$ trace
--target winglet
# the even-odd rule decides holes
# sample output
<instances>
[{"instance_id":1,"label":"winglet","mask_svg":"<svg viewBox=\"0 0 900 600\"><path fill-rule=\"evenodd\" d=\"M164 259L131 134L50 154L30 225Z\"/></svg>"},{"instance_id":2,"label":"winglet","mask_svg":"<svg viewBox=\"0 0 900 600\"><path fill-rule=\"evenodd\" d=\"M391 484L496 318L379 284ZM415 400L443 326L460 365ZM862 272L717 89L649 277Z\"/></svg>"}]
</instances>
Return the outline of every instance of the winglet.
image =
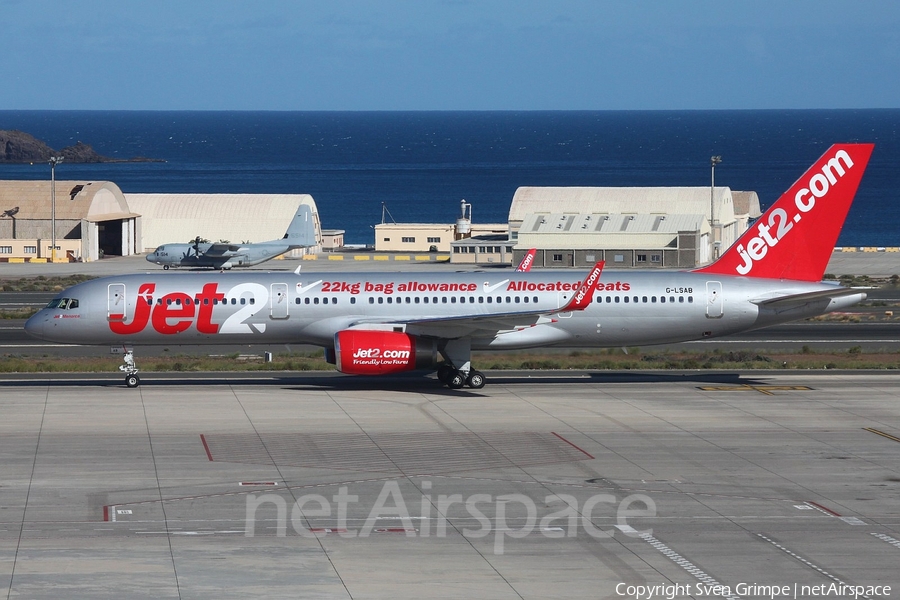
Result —
<instances>
[{"instance_id":1,"label":"winglet","mask_svg":"<svg viewBox=\"0 0 900 600\"><path fill-rule=\"evenodd\" d=\"M594 292L598 285L605 261L598 261L583 282L575 294L566 306L562 308L559 312L566 312L578 310L583 310L590 305Z\"/></svg>"},{"instance_id":2,"label":"winglet","mask_svg":"<svg viewBox=\"0 0 900 600\"><path fill-rule=\"evenodd\" d=\"M703 273L804 281L821 281L853 199L875 144L835 144L796 182L714 263L694 271Z\"/></svg>"},{"instance_id":3,"label":"winglet","mask_svg":"<svg viewBox=\"0 0 900 600\"><path fill-rule=\"evenodd\" d=\"M526 272L530 271L533 264L536 253L536 248L531 248L526 254L515 270L517 272Z\"/></svg>"}]
</instances>

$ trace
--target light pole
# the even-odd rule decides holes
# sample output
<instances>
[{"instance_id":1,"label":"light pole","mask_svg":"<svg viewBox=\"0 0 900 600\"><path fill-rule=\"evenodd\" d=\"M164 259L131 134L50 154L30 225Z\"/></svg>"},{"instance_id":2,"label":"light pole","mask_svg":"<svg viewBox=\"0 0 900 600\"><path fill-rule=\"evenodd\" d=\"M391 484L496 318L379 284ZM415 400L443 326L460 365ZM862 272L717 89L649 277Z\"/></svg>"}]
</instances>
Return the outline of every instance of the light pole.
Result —
<instances>
[{"instance_id":1,"label":"light pole","mask_svg":"<svg viewBox=\"0 0 900 600\"><path fill-rule=\"evenodd\" d=\"M722 241L718 239L718 233L716 230L718 224L715 215L714 187L715 187L715 166L723 161L720 155L716 155L711 157L710 161L711 165L711 181L710 204L710 219L711 235L713 236L714 254L714 259L718 259L718 251Z\"/></svg>"},{"instance_id":2,"label":"light pole","mask_svg":"<svg viewBox=\"0 0 900 600\"><path fill-rule=\"evenodd\" d=\"M55 167L64 161L64 156L50 156L49 163L51 167L51 231L51 262L56 262L56 231L55 227L56 213L55 174Z\"/></svg>"}]
</instances>

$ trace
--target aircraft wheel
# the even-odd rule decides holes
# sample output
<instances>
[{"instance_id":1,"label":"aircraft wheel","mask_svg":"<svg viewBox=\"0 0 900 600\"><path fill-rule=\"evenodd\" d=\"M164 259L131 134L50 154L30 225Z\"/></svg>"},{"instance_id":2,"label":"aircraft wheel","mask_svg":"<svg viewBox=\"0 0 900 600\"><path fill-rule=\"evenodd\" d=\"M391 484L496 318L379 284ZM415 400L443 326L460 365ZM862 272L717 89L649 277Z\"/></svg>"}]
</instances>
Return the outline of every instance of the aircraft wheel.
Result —
<instances>
[{"instance_id":1,"label":"aircraft wheel","mask_svg":"<svg viewBox=\"0 0 900 600\"><path fill-rule=\"evenodd\" d=\"M140 384L140 380L137 375L131 374L133 375L127 375L125 379L125 383L128 388L137 388Z\"/></svg>"},{"instance_id":2,"label":"aircraft wheel","mask_svg":"<svg viewBox=\"0 0 900 600\"><path fill-rule=\"evenodd\" d=\"M447 384L454 370L450 365L444 363L439 366L437 370L437 377L439 381L443 384Z\"/></svg>"},{"instance_id":3,"label":"aircraft wheel","mask_svg":"<svg viewBox=\"0 0 900 600\"><path fill-rule=\"evenodd\" d=\"M460 389L464 387L466 380L462 373L458 371L454 371L450 377L447 382L447 386L451 389Z\"/></svg>"},{"instance_id":4,"label":"aircraft wheel","mask_svg":"<svg viewBox=\"0 0 900 600\"><path fill-rule=\"evenodd\" d=\"M470 388L475 389L480 389L484 387L485 383L485 378L484 374L478 371L471 371L468 378L467 377L466 383Z\"/></svg>"},{"instance_id":5,"label":"aircraft wheel","mask_svg":"<svg viewBox=\"0 0 900 600\"><path fill-rule=\"evenodd\" d=\"M163 265L163 269L165 270L169 270L169 265Z\"/></svg>"}]
</instances>

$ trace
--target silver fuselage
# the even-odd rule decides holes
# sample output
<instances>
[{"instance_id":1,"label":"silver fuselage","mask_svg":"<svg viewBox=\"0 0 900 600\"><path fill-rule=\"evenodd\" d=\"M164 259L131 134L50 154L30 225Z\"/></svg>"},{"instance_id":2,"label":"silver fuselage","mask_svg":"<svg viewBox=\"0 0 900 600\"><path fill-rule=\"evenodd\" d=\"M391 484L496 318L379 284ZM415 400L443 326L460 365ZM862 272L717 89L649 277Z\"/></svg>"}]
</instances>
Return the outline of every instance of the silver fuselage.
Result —
<instances>
[{"instance_id":1,"label":"silver fuselage","mask_svg":"<svg viewBox=\"0 0 900 600\"><path fill-rule=\"evenodd\" d=\"M25 330L40 339L65 343L127 345L302 343L332 347L336 332L351 328L384 329L443 339L470 338L472 349L512 349L544 346L609 347L658 344L712 338L809 317L844 308L866 298L860 293L833 298L818 298L780 310L761 306L758 299L795 295L836 289L834 284L709 275L690 272L604 271L592 303L583 311L561 312L587 273L574 270L545 270L525 273L503 272L435 273L316 273L299 275L291 272L244 273L148 273L109 277L79 284L61 293L55 307L45 308L28 320Z\"/></svg>"}]
</instances>

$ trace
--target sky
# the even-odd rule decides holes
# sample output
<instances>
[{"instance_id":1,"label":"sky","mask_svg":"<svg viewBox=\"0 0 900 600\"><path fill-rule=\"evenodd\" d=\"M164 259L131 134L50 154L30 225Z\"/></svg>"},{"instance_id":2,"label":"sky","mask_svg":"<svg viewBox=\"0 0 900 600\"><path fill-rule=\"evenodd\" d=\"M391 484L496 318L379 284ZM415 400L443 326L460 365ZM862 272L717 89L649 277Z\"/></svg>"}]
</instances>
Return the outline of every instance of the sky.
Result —
<instances>
[{"instance_id":1,"label":"sky","mask_svg":"<svg viewBox=\"0 0 900 600\"><path fill-rule=\"evenodd\" d=\"M895 0L681 0L329 0L325 1L285 0L140 0L0 0L3 46L0 56L0 110L622 110L860 108L900 108L900 3Z\"/></svg>"}]
</instances>

